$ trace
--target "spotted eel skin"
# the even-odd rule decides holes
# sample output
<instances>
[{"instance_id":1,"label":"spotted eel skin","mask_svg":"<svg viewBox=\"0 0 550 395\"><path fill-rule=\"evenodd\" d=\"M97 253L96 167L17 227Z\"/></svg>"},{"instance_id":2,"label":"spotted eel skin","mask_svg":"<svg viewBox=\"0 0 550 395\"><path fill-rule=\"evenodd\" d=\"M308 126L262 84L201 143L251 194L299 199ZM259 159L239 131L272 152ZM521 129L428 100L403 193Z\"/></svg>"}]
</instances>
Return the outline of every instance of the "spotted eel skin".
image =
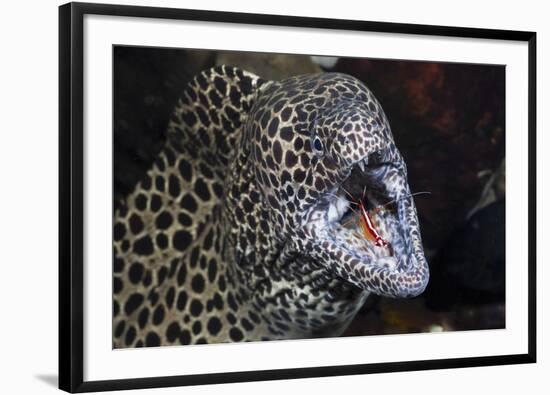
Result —
<instances>
[{"instance_id":1,"label":"spotted eel skin","mask_svg":"<svg viewBox=\"0 0 550 395\"><path fill-rule=\"evenodd\" d=\"M407 181L406 165L394 142L390 126L379 102L364 84L349 75L334 73L297 76L279 82L265 81L251 73L227 66L220 66L200 73L185 89L170 121L166 145L148 172L114 214L113 343L115 348L338 336L342 334L370 293L397 298L413 297L423 292L429 279L428 265L424 256L416 210ZM387 247L378 247L360 232L351 201L360 199L363 190L369 210L394 199L393 208L369 211L379 233L389 242Z\"/></svg>"}]
</instances>

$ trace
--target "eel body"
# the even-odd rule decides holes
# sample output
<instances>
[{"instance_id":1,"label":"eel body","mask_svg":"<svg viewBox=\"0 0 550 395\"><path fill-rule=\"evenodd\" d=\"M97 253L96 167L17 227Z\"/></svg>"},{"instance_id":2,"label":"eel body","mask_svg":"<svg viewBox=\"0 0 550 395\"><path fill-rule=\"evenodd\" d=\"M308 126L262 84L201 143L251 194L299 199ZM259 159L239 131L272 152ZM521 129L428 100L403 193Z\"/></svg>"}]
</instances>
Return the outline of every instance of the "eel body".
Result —
<instances>
[{"instance_id":1,"label":"eel body","mask_svg":"<svg viewBox=\"0 0 550 395\"><path fill-rule=\"evenodd\" d=\"M390 126L379 102L363 83L348 75L331 73L297 76L279 82L263 80L251 73L227 66L221 66L199 73L183 93L169 125L166 145L148 172L114 214L113 346L130 347L340 336L370 293L398 298L415 296L424 291L429 277L415 206L408 187L406 165L394 142ZM359 215L351 202L362 197L373 224L388 246L379 246L358 232ZM391 201L395 202L381 210L375 208Z\"/></svg>"}]
</instances>

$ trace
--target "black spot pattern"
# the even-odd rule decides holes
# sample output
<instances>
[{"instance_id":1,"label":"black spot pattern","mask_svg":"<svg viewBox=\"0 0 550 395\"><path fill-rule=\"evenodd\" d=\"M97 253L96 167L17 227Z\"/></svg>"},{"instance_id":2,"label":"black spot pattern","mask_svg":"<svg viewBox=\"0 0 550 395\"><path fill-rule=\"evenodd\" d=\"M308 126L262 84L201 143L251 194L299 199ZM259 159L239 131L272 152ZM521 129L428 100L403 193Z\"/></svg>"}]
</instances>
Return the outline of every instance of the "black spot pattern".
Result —
<instances>
[{"instance_id":1,"label":"black spot pattern","mask_svg":"<svg viewBox=\"0 0 550 395\"><path fill-rule=\"evenodd\" d=\"M171 225L173 220L171 214L166 211L163 211L156 217L155 224L159 229L167 229Z\"/></svg>"},{"instance_id":2,"label":"black spot pattern","mask_svg":"<svg viewBox=\"0 0 550 395\"><path fill-rule=\"evenodd\" d=\"M180 335L180 330L181 330L179 325L177 322L173 322L167 327L166 332L166 337L170 343L174 342Z\"/></svg>"},{"instance_id":3,"label":"black spot pattern","mask_svg":"<svg viewBox=\"0 0 550 395\"><path fill-rule=\"evenodd\" d=\"M214 336L218 335L218 334L221 330L222 325L220 320L216 317L211 317L208 322L207 324L207 328L209 333Z\"/></svg>"},{"instance_id":4,"label":"black spot pattern","mask_svg":"<svg viewBox=\"0 0 550 395\"><path fill-rule=\"evenodd\" d=\"M195 199L190 194L186 194L181 200L180 202L180 206L185 209L192 213L196 212L198 207Z\"/></svg>"},{"instance_id":5,"label":"black spot pattern","mask_svg":"<svg viewBox=\"0 0 550 395\"><path fill-rule=\"evenodd\" d=\"M200 316L203 310L203 305L200 300L196 299L193 299L191 303L190 310L191 314L196 317Z\"/></svg>"},{"instance_id":6,"label":"black spot pattern","mask_svg":"<svg viewBox=\"0 0 550 395\"><path fill-rule=\"evenodd\" d=\"M154 332L149 332L146 337L145 342L145 343L147 347L153 347L160 346L160 337Z\"/></svg>"},{"instance_id":7,"label":"black spot pattern","mask_svg":"<svg viewBox=\"0 0 550 395\"><path fill-rule=\"evenodd\" d=\"M165 313L163 305L161 305L159 304L155 310L153 314L153 318L152 321L154 325L160 325L162 322L164 318Z\"/></svg>"},{"instance_id":8,"label":"black spot pattern","mask_svg":"<svg viewBox=\"0 0 550 395\"><path fill-rule=\"evenodd\" d=\"M154 252L154 248L151 239L148 235L147 235L135 241L133 246L133 250L136 254L145 256L150 255Z\"/></svg>"},{"instance_id":9,"label":"black spot pattern","mask_svg":"<svg viewBox=\"0 0 550 395\"><path fill-rule=\"evenodd\" d=\"M187 231L181 230L174 234L172 242L174 247L179 250L182 251L186 250L187 248L190 244L192 239L190 234Z\"/></svg>"},{"instance_id":10,"label":"black spot pattern","mask_svg":"<svg viewBox=\"0 0 550 395\"><path fill-rule=\"evenodd\" d=\"M179 160L178 166L180 173L184 180L188 181L189 183L192 179L192 174L193 176L192 168L189 162L184 158L183 158Z\"/></svg>"},{"instance_id":11,"label":"black spot pattern","mask_svg":"<svg viewBox=\"0 0 550 395\"><path fill-rule=\"evenodd\" d=\"M128 275L131 282L135 284L139 283L141 280L144 272L144 268L142 264L138 262L134 262L130 268Z\"/></svg>"},{"instance_id":12,"label":"black spot pattern","mask_svg":"<svg viewBox=\"0 0 550 395\"><path fill-rule=\"evenodd\" d=\"M243 340L244 336L242 332L239 328L235 327L234 327L230 329L229 334L230 337L232 341L238 342L242 340Z\"/></svg>"},{"instance_id":13,"label":"black spot pattern","mask_svg":"<svg viewBox=\"0 0 550 395\"><path fill-rule=\"evenodd\" d=\"M204 291L205 285L204 277L200 274L196 274L192 279L191 284L192 289L197 293L201 293Z\"/></svg>"},{"instance_id":14,"label":"black spot pattern","mask_svg":"<svg viewBox=\"0 0 550 395\"><path fill-rule=\"evenodd\" d=\"M201 199L204 201L208 201L211 197L211 195L207 185L202 179L196 179L194 188L197 195Z\"/></svg>"},{"instance_id":15,"label":"black spot pattern","mask_svg":"<svg viewBox=\"0 0 550 395\"><path fill-rule=\"evenodd\" d=\"M142 303L144 299L143 295L139 293L134 293L129 296L124 307L124 308L126 315L131 315L134 311L138 309Z\"/></svg>"},{"instance_id":16,"label":"black spot pattern","mask_svg":"<svg viewBox=\"0 0 550 395\"><path fill-rule=\"evenodd\" d=\"M382 146L394 149L388 123L371 93L359 82L344 75L328 74L295 77L269 84L259 92L255 88L264 82L254 80L238 69L221 67L200 74L184 93L169 127L167 145L126 203L121 204L114 221L113 306L115 346L148 347L174 343L199 344L211 342L214 338L233 341L284 338L290 336L310 336L337 330L352 316L363 289L395 297L415 295L427 271L409 277L383 274L361 267L360 260L345 253L304 225L305 215L318 208L319 197L343 183L342 173L349 174L351 165ZM384 174L385 180L394 180L399 189L405 185L397 174ZM306 293L299 288L303 278L313 287ZM284 245L293 245L291 251L282 250Z\"/></svg>"}]
</instances>

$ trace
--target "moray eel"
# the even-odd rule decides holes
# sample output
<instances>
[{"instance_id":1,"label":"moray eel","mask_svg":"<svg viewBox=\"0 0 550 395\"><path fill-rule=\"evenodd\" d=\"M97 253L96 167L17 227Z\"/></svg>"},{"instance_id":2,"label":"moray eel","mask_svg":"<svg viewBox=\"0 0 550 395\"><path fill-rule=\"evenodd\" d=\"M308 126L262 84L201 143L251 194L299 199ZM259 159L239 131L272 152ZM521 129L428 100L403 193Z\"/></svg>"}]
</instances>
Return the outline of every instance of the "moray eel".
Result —
<instances>
[{"instance_id":1,"label":"moray eel","mask_svg":"<svg viewBox=\"0 0 550 395\"><path fill-rule=\"evenodd\" d=\"M265 81L254 74L224 65L201 73L186 88L170 121L166 145L140 183L114 214L113 347L131 347L340 336L370 293L397 298L415 297L424 291L430 276L423 250L415 205L408 186L406 165L393 140L389 123L378 101L362 83L349 75L333 73L299 76L278 82ZM370 209L393 200L392 209L371 211L373 224L389 246L380 247L357 231L357 217L350 200L359 198L365 190L364 204Z\"/></svg>"}]
</instances>

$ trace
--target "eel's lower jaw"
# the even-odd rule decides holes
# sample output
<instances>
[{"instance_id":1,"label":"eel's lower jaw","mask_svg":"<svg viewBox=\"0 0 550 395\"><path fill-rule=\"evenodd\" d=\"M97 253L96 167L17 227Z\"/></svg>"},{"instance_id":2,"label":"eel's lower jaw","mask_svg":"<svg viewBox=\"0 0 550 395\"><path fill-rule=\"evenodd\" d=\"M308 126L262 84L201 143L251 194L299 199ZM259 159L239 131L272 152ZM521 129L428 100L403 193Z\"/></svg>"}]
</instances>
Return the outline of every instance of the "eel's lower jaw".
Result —
<instances>
[{"instance_id":1,"label":"eel's lower jaw","mask_svg":"<svg viewBox=\"0 0 550 395\"><path fill-rule=\"evenodd\" d=\"M352 228L345 227L338 221L321 223L313 220L304 227L307 236L306 249L311 257L335 276L362 289L379 295L396 298L407 298L416 296L422 293L426 287L429 276L429 272L422 248L418 243L400 241L393 239L386 233L381 234L388 239L388 247L379 247ZM390 280L391 284L387 286L381 283ZM410 248L405 247L413 244L417 246Z\"/></svg>"}]
</instances>

